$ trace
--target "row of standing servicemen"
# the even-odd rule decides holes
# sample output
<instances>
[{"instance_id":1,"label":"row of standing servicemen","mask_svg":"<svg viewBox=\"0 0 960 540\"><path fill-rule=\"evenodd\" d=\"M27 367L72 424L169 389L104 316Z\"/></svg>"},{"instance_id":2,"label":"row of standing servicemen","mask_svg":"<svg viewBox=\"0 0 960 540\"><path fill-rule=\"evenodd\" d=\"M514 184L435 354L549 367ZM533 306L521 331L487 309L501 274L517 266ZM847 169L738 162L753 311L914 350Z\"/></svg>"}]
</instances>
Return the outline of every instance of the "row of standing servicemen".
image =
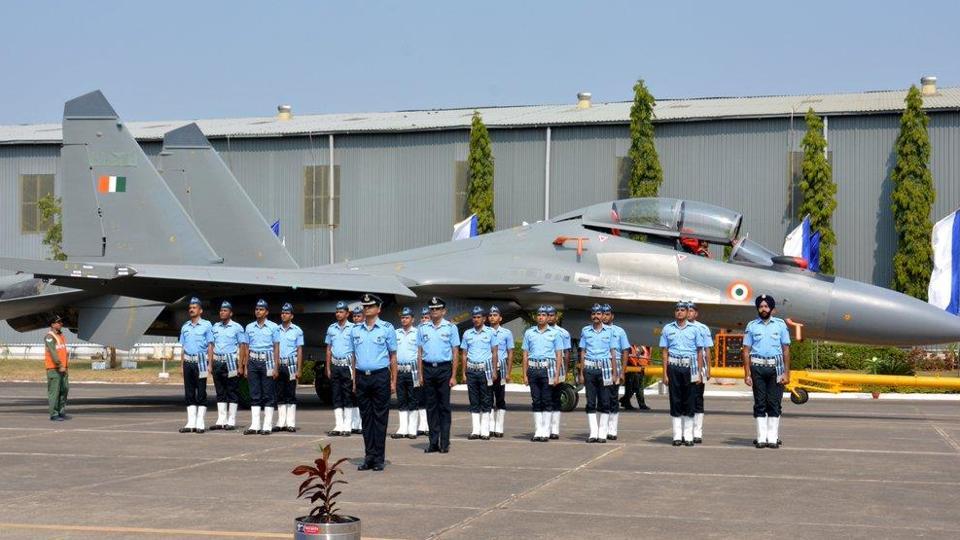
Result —
<instances>
[{"instance_id":1,"label":"row of standing servicemen","mask_svg":"<svg viewBox=\"0 0 960 540\"><path fill-rule=\"evenodd\" d=\"M336 321L327 329L327 375L331 381L336 423L330 435L348 435L362 426L366 457L359 470L383 470L390 394L397 393L399 427L393 438L430 435L426 452L448 453L451 418L450 388L456 384L458 371L467 383L472 424L470 440L504 436L505 385L509 378L514 343L512 333L501 325L500 309L475 307L472 314L473 326L460 336L455 325L445 319L445 301L435 296L421 314L421 325L414 327L412 309L403 308L400 329L379 318L380 298L365 293L350 322L346 302L337 303ZM296 431L296 382L303 367L303 332L293 322L292 305L283 304L280 326L268 320L268 304L260 299L255 310L256 320L244 328L231 320L232 310L228 302L221 304L220 321L214 325L202 319L199 299L190 299L189 320L181 330L188 421L181 432L204 432L206 369L211 358L218 405L218 422L210 429L235 429L238 375L248 378L251 395L251 423L244 434ZM660 341L665 369L663 382L669 387L674 446L690 446L702 441L704 383L709 377L709 349L713 344L708 327L697 322L696 305L680 301L675 308L676 320L664 327ZM623 329L614 324L611 306L595 304L591 311L591 324L581 330L579 363L575 378L586 387L590 444L617 439L619 385L622 381L629 342ZM747 325L744 343L746 382L754 387L757 447L779 447L778 428L783 385L789 377L789 336L784 321L773 316L774 298L762 295L755 300L759 317ZM556 324L556 309L542 305L537 311L537 324L524 332L522 381L530 387L535 430L531 440L541 442L559 438L561 381L565 379L572 343L568 332ZM271 425L275 408L278 412L277 426Z\"/></svg>"}]
</instances>

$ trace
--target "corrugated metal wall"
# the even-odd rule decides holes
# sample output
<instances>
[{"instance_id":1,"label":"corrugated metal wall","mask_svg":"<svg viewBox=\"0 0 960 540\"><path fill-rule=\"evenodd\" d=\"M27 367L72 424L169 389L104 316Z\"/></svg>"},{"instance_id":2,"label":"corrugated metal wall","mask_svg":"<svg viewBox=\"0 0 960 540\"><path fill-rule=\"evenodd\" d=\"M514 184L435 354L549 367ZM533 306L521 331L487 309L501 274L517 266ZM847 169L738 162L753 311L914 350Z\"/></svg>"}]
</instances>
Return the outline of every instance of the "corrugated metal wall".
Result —
<instances>
[{"instance_id":1,"label":"corrugated metal wall","mask_svg":"<svg viewBox=\"0 0 960 540\"><path fill-rule=\"evenodd\" d=\"M336 261L349 260L449 240L453 220L456 163L467 159L468 130L408 133L336 135L334 160L341 173L341 223L333 235ZM744 231L767 247L778 250L787 231L795 224L789 181L789 151L798 150L804 131L802 117L794 119L735 120L657 124L657 146L664 172L662 195L702 200L744 212ZM838 275L888 286L895 240L889 207L889 172L893 165L893 146L899 127L899 115L830 117L828 134L833 155L834 177L839 186L835 226L838 236ZM308 165L328 165L328 137L320 135L313 137L215 140L211 141L269 222L279 218L288 249L302 266L326 264L330 255L326 227L303 227L303 168ZM629 143L627 126L584 126L552 128L550 215L556 215L583 206L615 198L622 175L619 160L626 155ZM495 209L499 229L543 219L546 128L491 130L495 164ZM39 258L47 256L38 234L20 234L20 174L58 173L59 147L55 145L0 146L0 224L0 255ZM933 150L931 166L938 188L934 219L960 206L960 112L930 113L930 134ZM0 326L0 341L19 342L31 338ZM159 165L159 142L143 143L144 151Z\"/></svg>"}]
</instances>

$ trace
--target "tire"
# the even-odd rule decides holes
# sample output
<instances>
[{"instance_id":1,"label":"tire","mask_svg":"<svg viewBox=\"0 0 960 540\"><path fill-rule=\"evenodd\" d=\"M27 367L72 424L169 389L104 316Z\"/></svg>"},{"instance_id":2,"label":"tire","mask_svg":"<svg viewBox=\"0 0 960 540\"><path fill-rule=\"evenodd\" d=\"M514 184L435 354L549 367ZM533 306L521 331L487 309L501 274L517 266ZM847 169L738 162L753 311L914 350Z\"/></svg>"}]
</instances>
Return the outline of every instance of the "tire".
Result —
<instances>
[{"instance_id":1,"label":"tire","mask_svg":"<svg viewBox=\"0 0 960 540\"><path fill-rule=\"evenodd\" d=\"M576 389L573 385L563 382L565 383L561 383L561 410L564 412L569 412L575 410L579 400L579 396Z\"/></svg>"},{"instance_id":2,"label":"tire","mask_svg":"<svg viewBox=\"0 0 960 540\"><path fill-rule=\"evenodd\" d=\"M800 405L805 404L809 399L809 395L808 391L802 388L796 388L791 392L790 397L791 402L795 404Z\"/></svg>"}]
</instances>

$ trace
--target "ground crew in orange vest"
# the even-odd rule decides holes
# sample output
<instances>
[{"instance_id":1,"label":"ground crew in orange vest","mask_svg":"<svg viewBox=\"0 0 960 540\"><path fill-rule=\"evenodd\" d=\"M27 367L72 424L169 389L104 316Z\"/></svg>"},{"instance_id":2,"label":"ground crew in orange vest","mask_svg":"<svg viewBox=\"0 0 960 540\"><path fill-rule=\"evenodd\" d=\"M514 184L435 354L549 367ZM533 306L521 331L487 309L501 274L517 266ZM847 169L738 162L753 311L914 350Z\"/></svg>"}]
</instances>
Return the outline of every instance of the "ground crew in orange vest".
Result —
<instances>
[{"instance_id":1,"label":"ground crew in orange vest","mask_svg":"<svg viewBox=\"0 0 960 540\"><path fill-rule=\"evenodd\" d=\"M50 330L45 337L45 362L50 421L62 421L70 418L65 412L69 386L68 377L68 354L65 337L62 333L63 321L59 315L54 315L50 322Z\"/></svg>"}]
</instances>

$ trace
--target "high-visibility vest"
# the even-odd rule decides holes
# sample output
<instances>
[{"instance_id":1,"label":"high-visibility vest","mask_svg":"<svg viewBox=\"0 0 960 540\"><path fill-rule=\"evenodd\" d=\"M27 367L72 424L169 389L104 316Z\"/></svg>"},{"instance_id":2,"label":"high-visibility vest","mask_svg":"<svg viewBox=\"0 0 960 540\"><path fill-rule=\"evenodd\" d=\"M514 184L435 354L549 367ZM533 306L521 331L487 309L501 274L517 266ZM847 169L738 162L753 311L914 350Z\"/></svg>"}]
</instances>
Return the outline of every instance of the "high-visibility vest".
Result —
<instances>
[{"instance_id":1,"label":"high-visibility vest","mask_svg":"<svg viewBox=\"0 0 960 540\"><path fill-rule=\"evenodd\" d=\"M68 364L68 354L65 337L62 333L58 334L54 332L50 332L46 335L52 336L57 341L56 349L59 361L62 367L66 368ZM44 347L45 355L45 365L46 369L57 369L57 367L48 348Z\"/></svg>"}]
</instances>

